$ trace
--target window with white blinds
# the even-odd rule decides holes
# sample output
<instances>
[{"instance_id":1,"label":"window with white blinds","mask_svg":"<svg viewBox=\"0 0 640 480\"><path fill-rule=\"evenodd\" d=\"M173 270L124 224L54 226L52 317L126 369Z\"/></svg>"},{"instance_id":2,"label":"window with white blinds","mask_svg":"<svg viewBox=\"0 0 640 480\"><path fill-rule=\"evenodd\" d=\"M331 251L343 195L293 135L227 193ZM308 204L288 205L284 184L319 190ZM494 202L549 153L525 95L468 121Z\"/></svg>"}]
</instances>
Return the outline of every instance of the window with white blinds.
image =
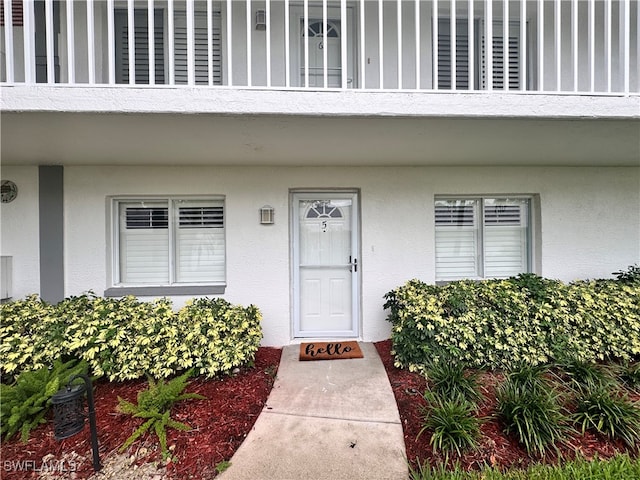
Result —
<instances>
[{"instance_id":1,"label":"window with white blinds","mask_svg":"<svg viewBox=\"0 0 640 480\"><path fill-rule=\"evenodd\" d=\"M467 278L503 278L530 271L530 198L437 198L435 202L436 277L439 282Z\"/></svg>"},{"instance_id":2,"label":"window with white blinds","mask_svg":"<svg viewBox=\"0 0 640 480\"><path fill-rule=\"evenodd\" d=\"M194 84L209 84L209 59L207 12L195 10L194 15ZM135 84L149 84L149 54L147 9L136 9L134 15L135 71ZM188 36L186 11L174 11L174 48L175 84L188 84ZM126 10L115 9L116 83L129 83L129 64L128 15ZM154 28L155 84L167 84L169 52L167 52L168 42L166 28L166 12L162 9L156 9L154 19ZM220 11L214 11L212 17L211 49L212 53L212 84L217 85L222 84L222 39L221 16Z\"/></svg>"},{"instance_id":3,"label":"window with white blinds","mask_svg":"<svg viewBox=\"0 0 640 480\"><path fill-rule=\"evenodd\" d=\"M222 200L214 199L197 200L169 198L165 200L116 200L115 205L118 213L117 230L117 263L115 284L122 285L222 284L225 280L225 244L224 205Z\"/></svg>"},{"instance_id":4,"label":"window with white blinds","mask_svg":"<svg viewBox=\"0 0 640 480\"><path fill-rule=\"evenodd\" d=\"M475 39L469 39L468 19L457 19L456 24L456 88L464 90L468 89L487 88L486 44L485 25L483 21L477 19L474 23ZM493 25L493 48L492 53L493 89L505 89L505 61L508 66L508 83L509 89L519 89L524 79L522 74L520 61L521 50L520 27L518 21L508 22L508 50L504 46L503 22L495 21ZM453 44L451 32L451 20L447 18L440 18L438 22L438 89L452 89L452 55ZM469 59L473 57L475 75L474 79L469 78ZM473 56L469 55L472 49Z\"/></svg>"},{"instance_id":5,"label":"window with white blinds","mask_svg":"<svg viewBox=\"0 0 640 480\"><path fill-rule=\"evenodd\" d=\"M136 9L134 13L135 79L135 84L149 84L149 54L148 23L147 10ZM115 27L116 69L116 83L129 83L129 61L128 16L127 11L118 9L114 14ZM164 33L162 10L157 9L154 16L154 67L155 83L160 84L165 83Z\"/></svg>"}]
</instances>

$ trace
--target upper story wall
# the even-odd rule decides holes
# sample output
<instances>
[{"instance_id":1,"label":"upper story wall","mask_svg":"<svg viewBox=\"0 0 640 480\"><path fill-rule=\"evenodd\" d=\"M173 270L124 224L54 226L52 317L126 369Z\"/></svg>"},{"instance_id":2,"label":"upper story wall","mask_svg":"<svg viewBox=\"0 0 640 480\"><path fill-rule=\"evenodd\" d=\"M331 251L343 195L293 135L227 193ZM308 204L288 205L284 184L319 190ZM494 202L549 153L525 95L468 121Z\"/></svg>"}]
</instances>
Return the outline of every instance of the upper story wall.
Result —
<instances>
[{"instance_id":1,"label":"upper story wall","mask_svg":"<svg viewBox=\"0 0 640 480\"><path fill-rule=\"evenodd\" d=\"M636 94L640 91L638 2L629 0L593 1L550 0L445 0L357 1L299 2L291 0L245 1L164 0L106 1L97 2L48 0L24 3L22 17L3 23L0 41L1 79L4 83L119 84L175 84L270 88L424 90L505 90L505 79L509 90L597 94ZM18 10L21 0L6 3ZM149 3L156 15L147 16ZM149 58L155 58L154 68L149 69ZM509 44L508 57L502 46Z\"/></svg>"}]
</instances>

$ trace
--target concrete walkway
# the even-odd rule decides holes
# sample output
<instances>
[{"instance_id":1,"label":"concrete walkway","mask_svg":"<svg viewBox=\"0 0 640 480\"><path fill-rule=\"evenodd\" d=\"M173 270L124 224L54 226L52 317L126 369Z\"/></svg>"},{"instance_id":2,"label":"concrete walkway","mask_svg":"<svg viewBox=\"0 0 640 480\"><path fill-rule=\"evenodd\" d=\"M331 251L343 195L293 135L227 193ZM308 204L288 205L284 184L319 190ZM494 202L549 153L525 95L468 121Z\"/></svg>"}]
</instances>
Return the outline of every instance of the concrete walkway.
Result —
<instances>
[{"instance_id":1,"label":"concrete walkway","mask_svg":"<svg viewBox=\"0 0 640 480\"><path fill-rule=\"evenodd\" d=\"M217 478L224 480L249 479L261 480L350 479L381 479L400 480L408 477L402 428L394 396L383 365L373 344L359 342L365 358L359 359L315 361L302 362L298 360L299 344L284 347L275 384L265 406L254 427L231 460L231 467Z\"/></svg>"}]
</instances>

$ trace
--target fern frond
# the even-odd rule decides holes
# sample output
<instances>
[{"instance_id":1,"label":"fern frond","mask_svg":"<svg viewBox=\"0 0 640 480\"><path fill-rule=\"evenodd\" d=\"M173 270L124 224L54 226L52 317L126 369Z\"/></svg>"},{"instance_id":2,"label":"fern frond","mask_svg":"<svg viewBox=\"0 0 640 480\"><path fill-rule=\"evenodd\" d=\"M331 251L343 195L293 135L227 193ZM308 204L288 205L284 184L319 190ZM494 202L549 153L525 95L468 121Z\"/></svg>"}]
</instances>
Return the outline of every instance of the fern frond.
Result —
<instances>
[{"instance_id":1,"label":"fern frond","mask_svg":"<svg viewBox=\"0 0 640 480\"><path fill-rule=\"evenodd\" d=\"M146 433L156 420L154 419L149 419L139 427L134 432L125 442L119 450L121 454L123 452L140 437L145 433Z\"/></svg>"}]
</instances>

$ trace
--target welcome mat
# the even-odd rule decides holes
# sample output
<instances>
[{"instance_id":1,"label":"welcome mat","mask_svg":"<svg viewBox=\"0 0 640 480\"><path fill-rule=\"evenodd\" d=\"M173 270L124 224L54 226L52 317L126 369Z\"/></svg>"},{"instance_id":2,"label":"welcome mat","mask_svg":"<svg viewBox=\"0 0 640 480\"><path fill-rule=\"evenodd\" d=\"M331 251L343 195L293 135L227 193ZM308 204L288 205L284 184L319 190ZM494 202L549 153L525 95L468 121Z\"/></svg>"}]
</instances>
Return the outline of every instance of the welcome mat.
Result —
<instances>
[{"instance_id":1,"label":"welcome mat","mask_svg":"<svg viewBox=\"0 0 640 480\"><path fill-rule=\"evenodd\" d=\"M357 341L346 341L344 342L325 342L301 343L299 361L321 360L344 359L363 358L363 354Z\"/></svg>"}]
</instances>

